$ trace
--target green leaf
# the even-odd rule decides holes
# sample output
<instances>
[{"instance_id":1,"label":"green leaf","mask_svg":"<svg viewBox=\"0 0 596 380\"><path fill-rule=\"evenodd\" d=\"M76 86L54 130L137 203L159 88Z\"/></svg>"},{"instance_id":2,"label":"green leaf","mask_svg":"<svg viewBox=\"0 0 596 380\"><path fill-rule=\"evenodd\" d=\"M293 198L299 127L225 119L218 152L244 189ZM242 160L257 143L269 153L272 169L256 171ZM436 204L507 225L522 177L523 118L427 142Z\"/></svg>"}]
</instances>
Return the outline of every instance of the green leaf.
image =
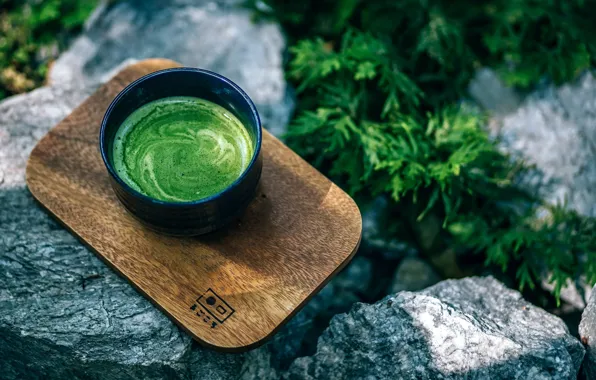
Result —
<instances>
[{"instance_id":1,"label":"green leaf","mask_svg":"<svg viewBox=\"0 0 596 380\"><path fill-rule=\"evenodd\" d=\"M545 79L559 84L573 80L596 63L596 25L593 21L596 9L584 0L456 1L387 0L323 2L310 1L289 3L278 0L266 0L272 11L285 26L292 46L287 70L288 78L298 90L297 112L287 137L290 145L353 195L366 202L379 195L391 200L391 208L399 211L386 222L388 231L417 231L423 228L422 220L431 215L444 221L441 246L481 255L489 271L497 270L514 273L521 289L532 289L543 280L544 273L551 273L557 299L566 281L581 275L596 283L596 224L593 219L570 212L566 207L551 207L516 183L529 168L522 162L503 153L486 130L487 116L462 104L471 80L480 67L493 68L508 84L528 90ZM399 229L405 222L414 224Z\"/></svg>"},{"instance_id":2,"label":"green leaf","mask_svg":"<svg viewBox=\"0 0 596 380\"><path fill-rule=\"evenodd\" d=\"M375 66L374 63L366 61L358 64L356 73L354 77L355 80L372 79L376 76Z\"/></svg>"}]
</instances>

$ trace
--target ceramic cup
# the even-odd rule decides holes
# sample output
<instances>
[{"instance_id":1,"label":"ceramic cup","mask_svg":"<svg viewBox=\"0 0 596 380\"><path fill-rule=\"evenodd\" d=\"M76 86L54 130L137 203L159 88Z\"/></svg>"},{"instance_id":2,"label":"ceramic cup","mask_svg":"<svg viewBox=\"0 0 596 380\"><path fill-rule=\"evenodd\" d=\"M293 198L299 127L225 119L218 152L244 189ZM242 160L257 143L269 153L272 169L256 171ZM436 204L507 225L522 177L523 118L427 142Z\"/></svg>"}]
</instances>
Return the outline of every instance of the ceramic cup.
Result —
<instances>
[{"instance_id":1,"label":"ceramic cup","mask_svg":"<svg viewBox=\"0 0 596 380\"><path fill-rule=\"evenodd\" d=\"M102 121L99 138L101 155L110 177L112 186L118 199L129 212L149 228L164 233L176 235L199 235L213 231L228 224L240 216L253 198L261 175L262 165L261 149L262 133L260 118L253 102L243 90L229 79L210 71L194 68L173 68L148 74L132 83L116 96L108 108ZM118 176L113 166L112 147L116 132L124 120L134 111L145 104L158 99L173 96L189 96L201 98L216 103L231 112L242 122L249 133L254 145L253 156L247 168L236 181L219 193L197 201L174 203L151 198L133 189Z\"/></svg>"}]
</instances>

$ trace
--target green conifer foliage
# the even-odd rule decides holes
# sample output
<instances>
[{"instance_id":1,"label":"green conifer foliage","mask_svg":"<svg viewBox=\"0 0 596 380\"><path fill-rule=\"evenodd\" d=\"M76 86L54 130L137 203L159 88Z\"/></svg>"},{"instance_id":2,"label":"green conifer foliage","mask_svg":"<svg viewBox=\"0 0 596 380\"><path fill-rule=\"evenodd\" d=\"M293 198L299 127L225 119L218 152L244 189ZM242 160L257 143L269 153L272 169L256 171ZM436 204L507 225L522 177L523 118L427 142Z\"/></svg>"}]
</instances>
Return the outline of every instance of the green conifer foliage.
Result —
<instances>
[{"instance_id":1,"label":"green conifer foliage","mask_svg":"<svg viewBox=\"0 0 596 380\"><path fill-rule=\"evenodd\" d=\"M99 0L18 0L0 0L0 100L7 96L28 91L43 84L47 74L49 64L65 46L65 42L74 34L80 31L85 21L97 4Z\"/></svg>"},{"instance_id":2,"label":"green conifer foliage","mask_svg":"<svg viewBox=\"0 0 596 380\"><path fill-rule=\"evenodd\" d=\"M363 203L381 194L392 198L393 217L387 231L398 231L396 225L410 224L410 230L431 216L442 221L441 241L425 253L431 256L441 250L452 248L481 255L485 265L514 275L520 287L533 289L545 275L555 284L555 295L558 301L561 288L570 280L584 274L591 283L596 282L596 222L561 205L548 205L515 183L527 168L524 164L501 153L484 128L486 116L460 105L471 77L478 67L493 67L509 84L524 90L545 79L560 83L572 80L591 66L595 55L596 31L591 20L596 14L595 2L587 0L392 0L317 0L294 2L270 0L256 6L261 16L277 18L286 28L292 45L286 73L298 91L298 112L291 125L287 140L294 148Z\"/></svg>"}]
</instances>

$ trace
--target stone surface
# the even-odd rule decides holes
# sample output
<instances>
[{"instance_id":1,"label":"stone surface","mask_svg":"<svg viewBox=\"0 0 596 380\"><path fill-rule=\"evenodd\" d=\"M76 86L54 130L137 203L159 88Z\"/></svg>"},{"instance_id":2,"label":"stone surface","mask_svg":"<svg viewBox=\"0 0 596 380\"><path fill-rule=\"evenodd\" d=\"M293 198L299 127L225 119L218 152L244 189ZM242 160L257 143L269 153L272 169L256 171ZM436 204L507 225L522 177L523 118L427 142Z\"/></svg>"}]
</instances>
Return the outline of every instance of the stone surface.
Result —
<instances>
[{"instance_id":1,"label":"stone surface","mask_svg":"<svg viewBox=\"0 0 596 380\"><path fill-rule=\"evenodd\" d=\"M379 254L388 260L397 260L407 255L415 255L416 251L412 246L391 236L386 232L387 220L390 216L388 212L389 206L389 202L385 197L379 196L367 205L361 206L361 210L363 226L362 239L362 246L363 250L372 252L374 256Z\"/></svg>"},{"instance_id":2,"label":"stone surface","mask_svg":"<svg viewBox=\"0 0 596 380\"><path fill-rule=\"evenodd\" d=\"M496 73L492 69L484 68L477 71L469 84L468 89L471 96L486 110L496 114L506 114L515 111L521 102L520 96L511 88L506 86Z\"/></svg>"},{"instance_id":3,"label":"stone surface","mask_svg":"<svg viewBox=\"0 0 596 380\"><path fill-rule=\"evenodd\" d=\"M582 319L579 328L579 333L582 341L585 345L587 350L583 366L583 371L586 379L596 379L596 287L592 290L592 294L582 315Z\"/></svg>"},{"instance_id":4,"label":"stone surface","mask_svg":"<svg viewBox=\"0 0 596 380\"><path fill-rule=\"evenodd\" d=\"M560 297L564 304L566 311L570 312L573 311L582 311L586 306L586 302L591 296L593 288L587 285L585 276L581 276L578 280L574 281L568 280L565 286L561 290ZM549 292L554 293L555 287L554 283L550 283L548 278L544 278L541 283L541 287Z\"/></svg>"},{"instance_id":5,"label":"stone surface","mask_svg":"<svg viewBox=\"0 0 596 380\"><path fill-rule=\"evenodd\" d=\"M90 19L84 32L54 64L50 73L51 83L75 82L79 83L104 81L113 74L116 67L127 61L158 57L173 59L187 66L200 67L218 72L234 81L247 92L256 104L264 126L276 135L284 134L293 106L293 99L285 82L282 61L282 54L285 47L285 41L278 25L271 23L253 24L250 10L240 8L239 1L130 0L120 1L109 7L102 6Z\"/></svg>"},{"instance_id":6,"label":"stone surface","mask_svg":"<svg viewBox=\"0 0 596 380\"><path fill-rule=\"evenodd\" d=\"M440 277L428 263L421 259L416 257L405 257L400 263L389 289L389 294L393 294L402 291L418 291L433 285L441 280Z\"/></svg>"},{"instance_id":7,"label":"stone surface","mask_svg":"<svg viewBox=\"0 0 596 380\"><path fill-rule=\"evenodd\" d=\"M131 376L158 378L166 373L184 371L181 364L191 345L191 339L176 328L168 319L102 263L70 234L50 219L36 204L25 188L0 189L0 317L0 371L6 379L45 374L49 378L65 378L87 371L114 372L114 376L105 378L125 378L120 371ZM0 120L0 130L5 130L5 124Z\"/></svg>"},{"instance_id":8,"label":"stone surface","mask_svg":"<svg viewBox=\"0 0 596 380\"><path fill-rule=\"evenodd\" d=\"M287 379L387 379L391 378L420 379L575 379L584 355L584 350L580 342L569 334L563 322L558 318L526 302L518 292L506 288L492 277L444 281L419 293L403 292L372 305L357 304L348 314L336 316L319 340L316 355L297 359L283 377Z\"/></svg>"},{"instance_id":9,"label":"stone surface","mask_svg":"<svg viewBox=\"0 0 596 380\"><path fill-rule=\"evenodd\" d=\"M535 165L536 170L521 179L522 184L528 189L553 204L567 202L567 206L585 215L596 217L596 80L591 72L585 72L576 82L558 87L546 84L531 93L522 101L514 91L503 84L495 73L487 68L478 71L470 86L470 92L473 98L493 115L489 125L493 133L501 138L501 149L524 160L529 164ZM561 290L561 299L565 302L564 311L581 311L585 305L585 299L589 298L590 288L585 285L584 279L578 278L575 284L570 284ZM540 286L552 292L555 287L546 280L550 276L546 275Z\"/></svg>"},{"instance_id":10,"label":"stone surface","mask_svg":"<svg viewBox=\"0 0 596 380\"><path fill-rule=\"evenodd\" d=\"M341 271L332 281L333 285L340 291L360 293L365 293L369 287L371 282L373 279L373 265L370 259L361 255L357 254L348 265L348 266Z\"/></svg>"},{"instance_id":11,"label":"stone surface","mask_svg":"<svg viewBox=\"0 0 596 380\"><path fill-rule=\"evenodd\" d=\"M530 164L536 165L537 172L524 179L529 189L537 189L544 198L553 203L567 201L570 207L585 215L596 216L596 137L596 78L588 71L574 83L556 87L552 85L544 86L526 97L518 108L510 112L494 113L490 126L501 137L503 150L523 158ZM477 86L476 91L472 91L475 100L484 105L489 111L511 109L511 104L518 102L517 96L502 89L502 85L489 80L484 86ZM493 92L500 93L499 97L492 97L490 102L485 99Z\"/></svg>"},{"instance_id":12,"label":"stone surface","mask_svg":"<svg viewBox=\"0 0 596 380\"><path fill-rule=\"evenodd\" d=\"M96 85L82 86L73 83L68 83L62 86L40 88L27 94L11 97L0 103L0 186L4 188L23 187L25 182L25 167L28 156L38 140L54 125L70 113L73 108L81 102L95 90Z\"/></svg>"},{"instance_id":13,"label":"stone surface","mask_svg":"<svg viewBox=\"0 0 596 380\"><path fill-rule=\"evenodd\" d=\"M245 354L221 354L201 348L121 278L115 274L42 210L27 191L25 184L26 160L35 143L54 125L69 113L104 81L132 60L153 56L166 56L190 65L203 66L230 76L248 91L258 104L266 122L282 130L293 107L281 71L281 54L284 44L279 28L272 24L252 25L249 12L230 7L232 2L130 1L98 10L89 22L85 33L55 64L51 73L51 86L5 100L0 105L0 378L55 379L241 379L274 378L282 356L273 343ZM276 339L302 345L301 326L306 329L333 293L323 292L277 334ZM282 354L289 364L299 352L287 347Z\"/></svg>"}]
</instances>

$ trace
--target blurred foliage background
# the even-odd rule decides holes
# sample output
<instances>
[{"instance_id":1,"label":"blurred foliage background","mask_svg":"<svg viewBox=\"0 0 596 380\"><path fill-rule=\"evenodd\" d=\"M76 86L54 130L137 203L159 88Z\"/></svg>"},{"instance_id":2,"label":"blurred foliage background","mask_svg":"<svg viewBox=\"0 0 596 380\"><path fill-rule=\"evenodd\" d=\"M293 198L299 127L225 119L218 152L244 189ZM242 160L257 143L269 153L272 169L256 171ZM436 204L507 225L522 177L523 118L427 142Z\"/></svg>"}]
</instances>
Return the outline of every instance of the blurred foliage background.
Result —
<instances>
[{"instance_id":1,"label":"blurred foliage background","mask_svg":"<svg viewBox=\"0 0 596 380\"><path fill-rule=\"evenodd\" d=\"M550 81L559 84L573 80L593 66L596 50L594 15L595 2L591 0L338 0L310 0L295 2L276 0L260 0L251 4L260 17L276 19L285 27L291 43L287 74L298 93L298 112L291 125L288 140L291 146L355 197L362 209L379 196L389 199L383 226L388 235L412 243L445 278L491 273L512 286L517 285L534 302L543 306L558 305L562 287L582 277L592 284L596 281L596 224L593 219L579 215L562 204L545 204L532 190L519 185L519 180L530 168L522 162L501 152L497 141L486 132L486 115L476 107L466 107L467 88L477 69L487 67L494 69L506 83L522 92L530 90L539 82ZM554 297L543 293L539 284L545 279L554 284Z\"/></svg>"},{"instance_id":2,"label":"blurred foliage background","mask_svg":"<svg viewBox=\"0 0 596 380\"><path fill-rule=\"evenodd\" d=\"M68 42L80 29L97 4L99 0L46 0L42 1L6 0L0 0L0 98L28 91L41 85L45 80L49 65L66 46Z\"/></svg>"}]
</instances>

